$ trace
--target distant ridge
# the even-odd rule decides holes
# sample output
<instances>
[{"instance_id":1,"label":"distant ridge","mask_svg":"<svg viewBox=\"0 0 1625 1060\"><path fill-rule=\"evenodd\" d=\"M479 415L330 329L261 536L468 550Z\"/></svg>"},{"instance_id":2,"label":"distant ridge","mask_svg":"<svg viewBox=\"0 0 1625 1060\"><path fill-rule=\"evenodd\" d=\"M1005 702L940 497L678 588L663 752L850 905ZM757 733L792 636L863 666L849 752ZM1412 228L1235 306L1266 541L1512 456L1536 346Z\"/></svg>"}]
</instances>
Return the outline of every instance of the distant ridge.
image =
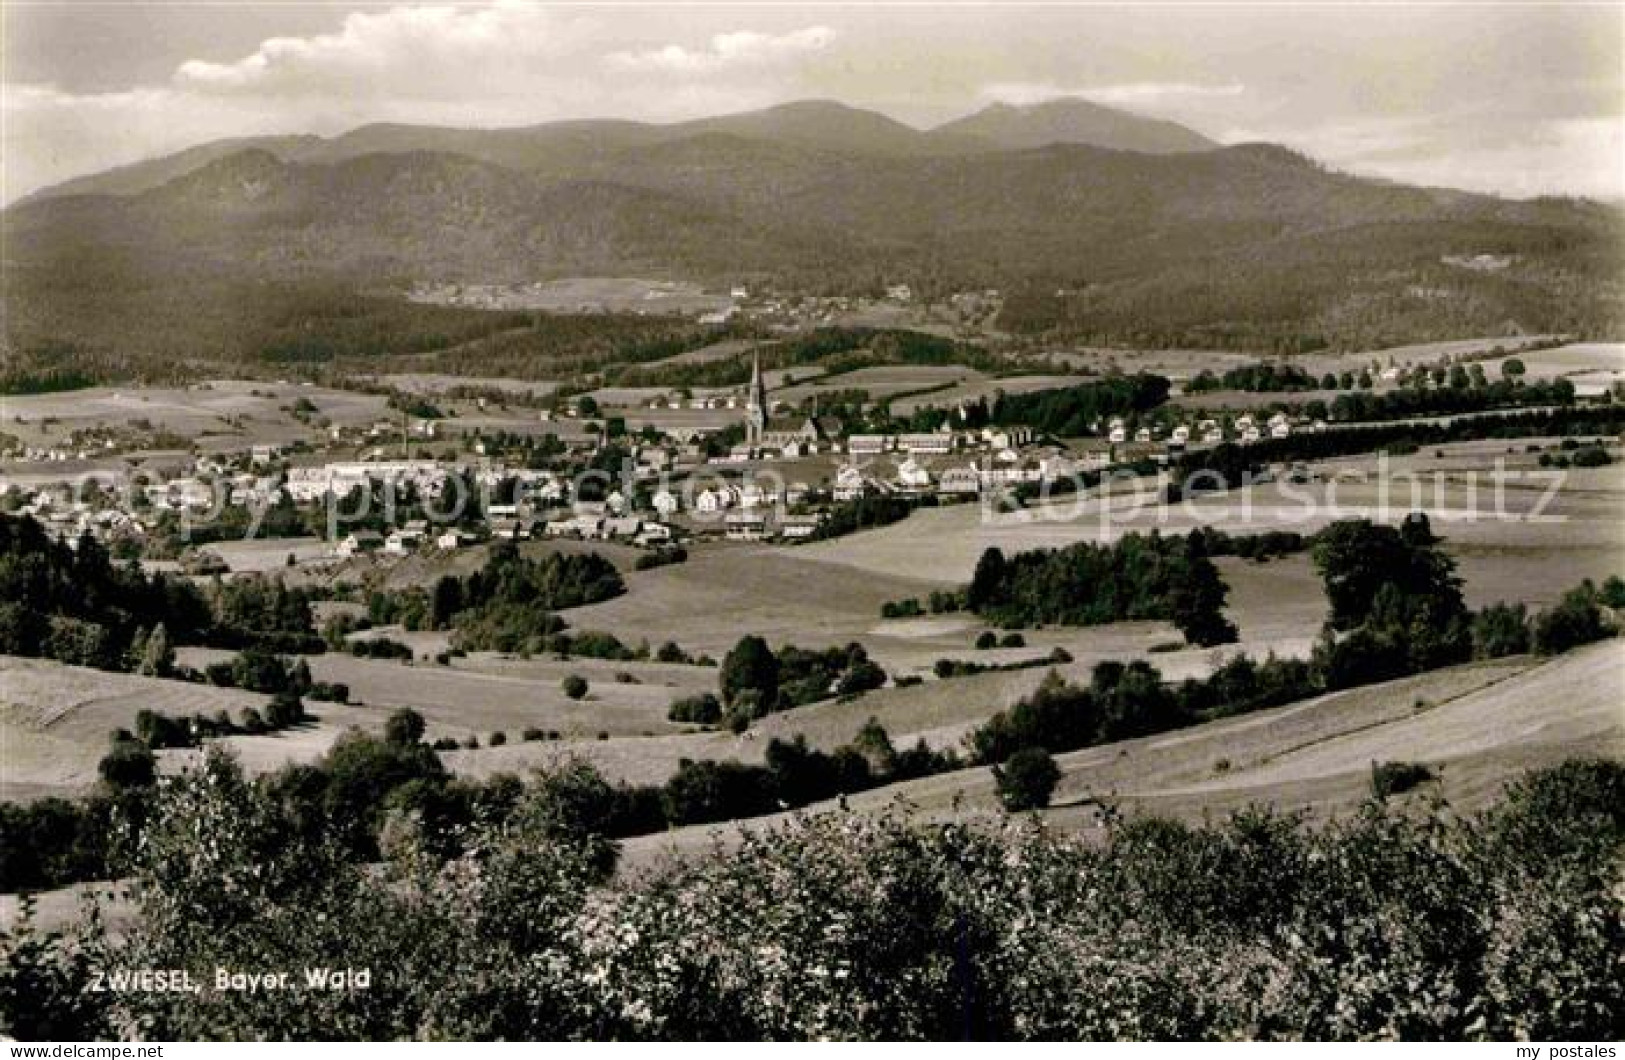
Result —
<instances>
[{"instance_id":1,"label":"distant ridge","mask_svg":"<svg viewBox=\"0 0 1625 1060\"><path fill-rule=\"evenodd\" d=\"M1178 123L1147 118L1074 98L1070 98L1023 106L997 103L969 116L943 124L932 130L934 136L981 141L1005 150L1021 150L1057 144L1082 144L1113 149L1159 154L1212 150L1220 144Z\"/></svg>"},{"instance_id":2,"label":"distant ridge","mask_svg":"<svg viewBox=\"0 0 1625 1060\"><path fill-rule=\"evenodd\" d=\"M663 125L619 120L571 120L520 127L484 129L386 123L364 125L329 139L312 135L252 137L214 141L162 157L80 177L32 193L20 203L78 194L136 195L242 149L263 148L286 162L336 162L366 154L429 151L456 153L524 171L578 171L618 152L719 134L779 146L865 157L910 157L956 155L1068 143L1153 153L1210 149L1219 145L1184 127L1078 101L1060 101L1035 108L994 107L925 132L879 113L827 100L796 101L757 110Z\"/></svg>"}]
</instances>

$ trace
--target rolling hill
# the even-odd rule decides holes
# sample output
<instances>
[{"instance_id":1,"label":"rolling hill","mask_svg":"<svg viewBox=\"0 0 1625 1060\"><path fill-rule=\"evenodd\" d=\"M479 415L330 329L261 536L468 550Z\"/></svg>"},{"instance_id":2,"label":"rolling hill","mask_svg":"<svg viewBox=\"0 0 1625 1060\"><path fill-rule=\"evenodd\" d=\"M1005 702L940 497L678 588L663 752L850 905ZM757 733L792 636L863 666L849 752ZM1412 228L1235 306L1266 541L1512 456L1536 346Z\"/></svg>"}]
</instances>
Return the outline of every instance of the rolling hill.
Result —
<instances>
[{"instance_id":1,"label":"rolling hill","mask_svg":"<svg viewBox=\"0 0 1625 1060\"><path fill-rule=\"evenodd\" d=\"M26 363L40 347L108 351L121 342L139 359L153 303L207 305L212 285L314 282L377 290L417 281L507 282L584 275L677 276L719 285L745 279L803 291L862 292L902 279L929 299L970 287L1008 291L1004 328L1095 340L1292 350L1521 332L1614 333L1622 316L1617 264L1625 236L1620 210L1572 200L1518 201L1355 178L1271 144L1218 147L1188 130L1073 101L1028 108L996 107L928 132L834 103L810 102L674 125L581 121L498 131L371 124L334 139L290 137L224 142L52 188L0 214L11 292L7 337ZM1509 254L1513 266L1493 275L1448 265L1445 255ZM89 290L108 306L86 307Z\"/></svg>"},{"instance_id":2,"label":"rolling hill","mask_svg":"<svg viewBox=\"0 0 1625 1060\"><path fill-rule=\"evenodd\" d=\"M1054 144L1085 144L1115 149L1158 154L1212 150L1220 144L1177 123L1151 119L1076 99L1065 99L1025 106L996 103L972 115L938 126L931 132L936 138L954 137L991 144L1001 149L1014 150L1042 147Z\"/></svg>"}]
</instances>

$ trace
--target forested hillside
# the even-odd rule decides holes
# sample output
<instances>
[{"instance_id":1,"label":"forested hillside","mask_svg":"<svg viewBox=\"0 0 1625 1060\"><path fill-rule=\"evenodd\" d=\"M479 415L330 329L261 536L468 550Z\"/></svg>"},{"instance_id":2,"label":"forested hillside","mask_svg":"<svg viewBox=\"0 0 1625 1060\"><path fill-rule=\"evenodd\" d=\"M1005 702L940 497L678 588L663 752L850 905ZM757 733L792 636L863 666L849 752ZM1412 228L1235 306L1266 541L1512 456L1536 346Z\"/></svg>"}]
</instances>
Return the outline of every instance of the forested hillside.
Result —
<instances>
[{"instance_id":1,"label":"forested hillside","mask_svg":"<svg viewBox=\"0 0 1625 1060\"><path fill-rule=\"evenodd\" d=\"M720 288L744 281L789 292L862 295L904 281L925 301L968 289L999 288L1006 296L1000 327L1047 340L1292 351L1366 347L1475 334L1534 332L1616 337L1624 314L1618 269L1625 233L1619 209L1569 200L1512 201L1351 177L1269 144L1152 154L1061 141L1019 150L918 130L809 106L680 126L581 125L489 132L374 126L335 140L269 139L226 153L198 148L187 158L76 185L88 193L37 196L1 216L8 274L7 340L15 363L31 368L175 361L178 354L232 363L268 344L238 338L245 306L251 334L278 328L258 305L289 285L325 290L328 299L393 298L415 281L501 283L583 275L682 277ZM357 337L351 322L306 315L300 342L318 347L361 344L414 353L442 332L449 344L485 326L450 311L427 327L415 307ZM1507 259L1494 271L1448 263L1484 253Z\"/></svg>"}]
</instances>

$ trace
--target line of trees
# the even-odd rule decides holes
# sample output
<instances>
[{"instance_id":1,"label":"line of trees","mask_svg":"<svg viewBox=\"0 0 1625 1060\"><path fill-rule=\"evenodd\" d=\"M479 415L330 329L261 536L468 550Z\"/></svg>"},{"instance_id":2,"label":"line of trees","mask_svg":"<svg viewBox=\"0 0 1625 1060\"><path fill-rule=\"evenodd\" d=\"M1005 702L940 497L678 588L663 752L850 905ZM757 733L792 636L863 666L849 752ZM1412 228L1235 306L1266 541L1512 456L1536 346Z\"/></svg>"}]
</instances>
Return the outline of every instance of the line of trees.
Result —
<instances>
[{"instance_id":1,"label":"line of trees","mask_svg":"<svg viewBox=\"0 0 1625 1060\"><path fill-rule=\"evenodd\" d=\"M1452 560L1440 549L1424 515L1416 514L1396 528L1358 519L1334 523L1317 536L1312 553L1330 605L1327 620L1310 659L1232 657L1207 677L1170 684L1147 662L1101 662L1087 685L1068 684L1053 673L1031 694L974 731L969 740L977 761L994 764L1029 746L1056 753L1160 732L1468 661L1524 653L1557 654L1616 633L1612 612L1625 605L1625 582L1614 576L1599 588L1587 581L1533 619L1522 606L1494 605L1475 613L1466 608Z\"/></svg>"},{"instance_id":2,"label":"line of trees","mask_svg":"<svg viewBox=\"0 0 1625 1060\"><path fill-rule=\"evenodd\" d=\"M450 860L424 855L437 841L431 818L392 811L383 859L367 866L346 859L278 790L217 759L159 791L145 839L129 865L137 908L116 937L95 921L50 934L24 919L0 936L0 1031L19 1040L101 1040L133 1028L153 1040L394 1038L559 1040L1004 1039L1614 1040L1625 996L1616 961L1625 939L1614 891L1625 829L1625 769L1613 761L1578 760L1516 780L1493 807L1472 816L1424 814L1375 802L1328 826L1252 810L1204 825L1113 818L1098 838L1011 824L1001 828L845 813L814 814L742 835L738 844L606 887L617 853L603 829L603 781L588 769L570 766L482 795L493 811L476 817ZM368 989L300 991L295 1004L225 993L92 992L92 977L103 968L262 968L370 968Z\"/></svg>"},{"instance_id":3,"label":"line of trees","mask_svg":"<svg viewBox=\"0 0 1625 1060\"><path fill-rule=\"evenodd\" d=\"M1083 542L1057 550L1032 550L1007 557L994 547L984 551L964 596L967 608L994 624L1012 628L1047 624L1092 625L1128 619L1167 619L1193 644L1208 646L1233 642L1238 632L1222 611L1229 591L1207 553L1204 533L1167 537L1155 532L1149 535L1127 534L1116 543L1105 545Z\"/></svg>"},{"instance_id":4,"label":"line of trees","mask_svg":"<svg viewBox=\"0 0 1625 1060\"><path fill-rule=\"evenodd\" d=\"M1205 368L1188 382L1186 392L1197 393L1219 390L1236 390L1252 392L1272 392L1314 390L1319 385L1313 376L1297 365L1263 363L1234 367L1218 375Z\"/></svg>"}]
</instances>

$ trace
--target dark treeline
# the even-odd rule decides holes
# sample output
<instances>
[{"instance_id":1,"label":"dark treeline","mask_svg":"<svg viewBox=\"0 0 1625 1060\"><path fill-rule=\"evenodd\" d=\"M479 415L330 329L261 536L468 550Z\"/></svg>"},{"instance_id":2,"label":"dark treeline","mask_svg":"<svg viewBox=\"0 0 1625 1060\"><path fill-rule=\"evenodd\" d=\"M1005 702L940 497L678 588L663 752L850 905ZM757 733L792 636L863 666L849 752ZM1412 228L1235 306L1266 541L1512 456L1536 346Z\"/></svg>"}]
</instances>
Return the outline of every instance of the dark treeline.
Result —
<instances>
[{"instance_id":1,"label":"dark treeline","mask_svg":"<svg viewBox=\"0 0 1625 1060\"><path fill-rule=\"evenodd\" d=\"M157 575L148 578L135 563L114 564L105 548L87 533L74 544L51 538L33 517L0 514L0 653L54 658L64 662L107 669L131 668L131 648L145 632L161 624L175 643L200 643L215 626L214 616L204 595L188 581Z\"/></svg>"},{"instance_id":2,"label":"dark treeline","mask_svg":"<svg viewBox=\"0 0 1625 1060\"><path fill-rule=\"evenodd\" d=\"M206 275L188 276L184 282L155 282L111 256L99 261L64 263L61 269L19 269L13 278L16 311L8 326L18 355L12 368L20 377L66 371L100 382L133 380L150 383L183 381L205 363L240 372L253 364L282 370L304 367L314 370L346 358L369 359L388 354L411 354L444 349L529 323L530 315L414 303L401 298L364 293L345 281L257 282Z\"/></svg>"},{"instance_id":3,"label":"dark treeline","mask_svg":"<svg viewBox=\"0 0 1625 1060\"><path fill-rule=\"evenodd\" d=\"M254 576L199 587L186 579L144 574L136 562L114 564L103 544L84 534L74 544L51 538L33 517L0 515L0 653L41 657L102 669L156 672L153 668L174 645L199 644L230 648L254 646L281 652L321 652L325 646L312 627L309 592L287 587L280 579Z\"/></svg>"},{"instance_id":4,"label":"dark treeline","mask_svg":"<svg viewBox=\"0 0 1625 1060\"><path fill-rule=\"evenodd\" d=\"M1367 426L1334 428L1242 445L1226 442L1209 449L1189 451L1173 463L1175 482L1168 488L1176 496L1184 489L1234 488L1270 464L1320 460L1376 451L1400 445L1435 445L1476 439L1606 435L1625 431L1625 406L1608 405L1518 412L1494 413L1437 422L1380 424Z\"/></svg>"},{"instance_id":5,"label":"dark treeline","mask_svg":"<svg viewBox=\"0 0 1625 1060\"><path fill-rule=\"evenodd\" d=\"M535 559L524 556L511 542L494 545L483 568L466 576L444 575L427 591L418 588L374 592L368 600L369 616L376 623L400 623L409 629L452 630L454 645L464 650L547 651L544 639L565 629L565 623L553 612L605 600L624 593L625 583L615 566L597 553L550 553Z\"/></svg>"},{"instance_id":6,"label":"dark treeline","mask_svg":"<svg viewBox=\"0 0 1625 1060\"><path fill-rule=\"evenodd\" d=\"M1092 625L1124 620L1167 619L1192 643L1205 646L1234 642L1237 630L1222 614L1228 590L1210 559L1205 535L1199 530L1185 537L1130 533L1108 546L1084 541L1062 549L1026 551L1007 557L995 547L984 551L965 594L966 606L993 624L1009 627L1044 625Z\"/></svg>"},{"instance_id":7,"label":"dark treeline","mask_svg":"<svg viewBox=\"0 0 1625 1060\"><path fill-rule=\"evenodd\" d=\"M834 696L852 696L884 685L888 676L869 658L865 649L856 642L820 650L805 649L786 644L773 651L760 636L748 635L740 639L722 661L719 679L720 691L727 716L738 719L737 724Z\"/></svg>"},{"instance_id":8,"label":"dark treeline","mask_svg":"<svg viewBox=\"0 0 1625 1060\"><path fill-rule=\"evenodd\" d=\"M640 372L661 370L640 367L721 341L755 337L758 333L748 326L700 324L683 317L617 313L527 313L518 326L424 358L437 370L480 376L502 375L523 378L579 378L600 372L606 384L635 385L624 381Z\"/></svg>"},{"instance_id":9,"label":"dark treeline","mask_svg":"<svg viewBox=\"0 0 1625 1060\"><path fill-rule=\"evenodd\" d=\"M885 526L905 519L917 508L934 506L937 502L935 496L913 497L867 494L850 500L836 502L824 511L809 540L827 540L863 530Z\"/></svg>"},{"instance_id":10,"label":"dark treeline","mask_svg":"<svg viewBox=\"0 0 1625 1060\"><path fill-rule=\"evenodd\" d=\"M1252 392L1277 392L1315 389L1321 384L1301 367L1289 364L1256 364L1227 369L1220 376L1207 369L1201 370L1186 386L1186 392L1197 393L1219 390L1238 390Z\"/></svg>"},{"instance_id":11,"label":"dark treeline","mask_svg":"<svg viewBox=\"0 0 1625 1060\"><path fill-rule=\"evenodd\" d=\"M1384 392L1356 391L1340 394L1329 405L1331 418L1341 421L1364 421L1484 411L1490 409L1526 406L1565 406L1574 404L1575 392L1572 382L1559 377L1548 382L1525 383L1519 380L1502 380L1478 386L1414 388L1404 387Z\"/></svg>"},{"instance_id":12,"label":"dark treeline","mask_svg":"<svg viewBox=\"0 0 1625 1060\"><path fill-rule=\"evenodd\" d=\"M0 395L28 395L78 390L94 386L96 381L80 369L68 367L48 367L48 361L53 357L72 357L72 349L52 351L25 351L19 358L21 363L38 365L32 368L8 367L0 371Z\"/></svg>"},{"instance_id":13,"label":"dark treeline","mask_svg":"<svg viewBox=\"0 0 1625 1060\"><path fill-rule=\"evenodd\" d=\"M1072 387L998 396L991 409L989 420L999 426L1028 426L1038 433L1066 437L1074 437L1097 432L1103 417L1147 411L1167 401L1169 380L1161 376L1141 373L1136 375L1111 378Z\"/></svg>"},{"instance_id":14,"label":"dark treeline","mask_svg":"<svg viewBox=\"0 0 1625 1060\"><path fill-rule=\"evenodd\" d=\"M1060 436L1079 436L1098 432L1104 417L1142 412L1156 407L1167 400L1170 384L1165 377L1142 373L1129 376L1115 376L1069 386L1022 393L997 393L991 402L985 397L955 404L954 408L921 407L902 418L887 416L876 429L923 432L934 431L945 425L958 429L979 429L990 426L1029 427L1038 433Z\"/></svg>"}]
</instances>

